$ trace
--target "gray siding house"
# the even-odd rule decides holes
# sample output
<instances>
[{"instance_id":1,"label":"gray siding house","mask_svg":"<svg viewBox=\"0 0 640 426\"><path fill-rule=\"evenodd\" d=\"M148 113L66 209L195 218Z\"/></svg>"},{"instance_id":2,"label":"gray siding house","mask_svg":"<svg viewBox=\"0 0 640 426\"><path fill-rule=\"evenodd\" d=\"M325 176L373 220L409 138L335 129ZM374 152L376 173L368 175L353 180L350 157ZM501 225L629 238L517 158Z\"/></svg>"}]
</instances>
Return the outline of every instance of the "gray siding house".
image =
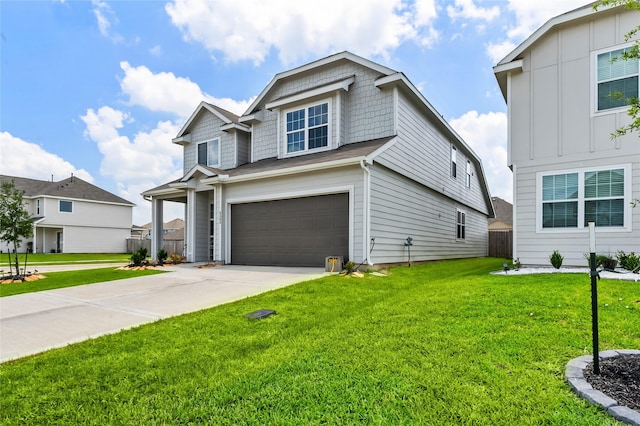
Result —
<instances>
[{"instance_id":1,"label":"gray siding house","mask_svg":"<svg viewBox=\"0 0 640 426\"><path fill-rule=\"evenodd\" d=\"M494 71L508 108L508 161L513 173L514 207L513 217L514 239L514 258L519 258L522 264L549 264L549 255L556 249L563 255L565 265L587 266L584 256L589 250L588 222L595 222L597 253L615 255L619 250L640 252L640 208L632 208L631 200L640 197L640 145L637 134L629 134L611 141L610 135L620 126L629 122L627 102L609 95L613 92L623 91L626 97L638 97L638 61L611 61L633 43L625 41L624 35L638 24L638 13L619 7L595 11L588 5L551 19L496 65Z\"/></svg>"},{"instance_id":2,"label":"gray siding house","mask_svg":"<svg viewBox=\"0 0 640 426\"><path fill-rule=\"evenodd\" d=\"M323 266L327 256L338 256L371 266L403 262L414 261L487 256L487 220L494 215L491 199L480 159L403 74L347 52L342 52L276 75L241 117L204 102L200 104L172 142L184 146L184 177L147 191L142 195L152 202L152 254L161 246L161 230L163 201L185 202L186 260L255 265ZM410 236L413 246L405 245Z\"/></svg>"},{"instance_id":3,"label":"gray siding house","mask_svg":"<svg viewBox=\"0 0 640 426\"><path fill-rule=\"evenodd\" d=\"M132 215L134 204L75 176L56 182L0 175L0 182L13 182L16 188L23 193L25 208L33 218L34 228L33 238L22 243L19 250L23 252L30 247L32 252L37 253L63 252L68 253L126 253L126 239L130 236L132 224ZM0 243L0 250L5 251L9 249L4 243Z\"/></svg>"}]
</instances>

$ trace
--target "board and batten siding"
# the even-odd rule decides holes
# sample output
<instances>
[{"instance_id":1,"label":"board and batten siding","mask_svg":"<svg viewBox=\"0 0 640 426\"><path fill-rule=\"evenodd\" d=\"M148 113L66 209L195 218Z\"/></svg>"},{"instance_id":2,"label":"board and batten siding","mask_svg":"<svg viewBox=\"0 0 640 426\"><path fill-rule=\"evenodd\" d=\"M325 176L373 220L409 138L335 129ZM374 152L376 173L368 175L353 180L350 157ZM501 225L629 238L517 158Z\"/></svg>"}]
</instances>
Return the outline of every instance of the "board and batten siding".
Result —
<instances>
[{"instance_id":1,"label":"board and batten siding","mask_svg":"<svg viewBox=\"0 0 640 426\"><path fill-rule=\"evenodd\" d=\"M539 230L540 212L537 175L557 171L568 172L609 166L628 165L631 169L631 198L637 198L640 193L640 146L636 134L629 134L612 141L609 136L615 129L628 122L627 109L617 109L595 112L594 95L596 88L595 59L598 52L625 46L624 33L637 25L637 12L622 9L614 13L595 14L588 18L555 28L522 53L523 67L521 72L512 72L510 79L510 91L508 95L510 128L509 141L509 163L514 168L514 254L525 265L550 265L549 257L554 250L559 250L567 266L588 266L583 254L589 250L587 229ZM639 252L640 248L640 208L631 209L631 225L629 229L614 229L598 228L596 235L597 253L615 256L618 250Z\"/></svg>"},{"instance_id":2,"label":"board and batten siding","mask_svg":"<svg viewBox=\"0 0 640 426\"><path fill-rule=\"evenodd\" d=\"M534 163L528 166L517 166L517 177L514 188L515 205L514 229L517 234L514 250L514 257L518 257L522 264L533 265L550 265L549 256L557 249L564 257L563 265L584 267L588 265L584 256L589 250L589 237L587 228L543 230L539 229L541 211L537 201L541 190L537 175L541 170L540 165ZM610 229L599 227L596 231L596 253L614 256L620 250L639 253L640 249L640 208L625 207L631 210L631 229ZM640 162L629 163L629 157L621 156L607 158L575 161L544 166L544 173L558 171L562 173L577 170L587 170L591 167L595 168L631 165L631 194L640 194ZM635 158L640 157L639 152Z\"/></svg>"},{"instance_id":3,"label":"board and batten siding","mask_svg":"<svg viewBox=\"0 0 640 426\"><path fill-rule=\"evenodd\" d=\"M230 259L230 216L231 204L272 200L346 192L351 191L350 205L352 209L352 220L350 224L352 237L350 244L355 262L360 262L363 258L363 194L364 178L362 169L358 166L349 166L327 170L251 181L232 183L224 185L223 196L223 214L225 239L223 248L225 262Z\"/></svg>"},{"instance_id":4,"label":"board and batten siding","mask_svg":"<svg viewBox=\"0 0 640 426\"><path fill-rule=\"evenodd\" d=\"M373 165L371 170L370 218L371 222L370 237L375 239L375 245L370 258L377 264L407 262L409 253L404 243L409 236L414 240L411 249L411 261L421 261L459 258L482 257L487 255L488 239L487 216L402 175L379 165ZM458 209L466 214L466 237L463 241L456 239L456 214Z\"/></svg>"},{"instance_id":5,"label":"board and batten siding","mask_svg":"<svg viewBox=\"0 0 640 426\"><path fill-rule=\"evenodd\" d=\"M478 177L480 172L475 161L465 149L453 140L445 136L441 130L441 123L435 126L420 113L416 108L403 94L399 92L398 99L398 136L395 145L376 158L377 162L389 168L405 175L425 186L475 210L486 215L488 214L488 208L484 198L482 185ZM457 178L451 176L451 147L453 143L457 149ZM471 160L471 185L467 189L465 177L467 160Z\"/></svg>"}]
</instances>

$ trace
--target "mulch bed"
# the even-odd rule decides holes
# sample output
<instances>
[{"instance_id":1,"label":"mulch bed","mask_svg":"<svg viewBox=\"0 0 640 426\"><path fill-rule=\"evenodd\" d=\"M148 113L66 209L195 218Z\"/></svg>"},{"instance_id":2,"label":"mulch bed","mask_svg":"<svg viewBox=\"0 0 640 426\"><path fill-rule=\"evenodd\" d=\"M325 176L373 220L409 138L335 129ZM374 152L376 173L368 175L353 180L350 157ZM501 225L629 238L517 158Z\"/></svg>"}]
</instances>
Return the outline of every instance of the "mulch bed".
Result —
<instances>
[{"instance_id":1,"label":"mulch bed","mask_svg":"<svg viewBox=\"0 0 640 426\"><path fill-rule=\"evenodd\" d=\"M586 380L593 388L602 392L616 401L620 404L640 412L640 355L627 355L601 360L600 363L600 375L593 374L593 364L589 364L584 370L583 373Z\"/></svg>"}]
</instances>

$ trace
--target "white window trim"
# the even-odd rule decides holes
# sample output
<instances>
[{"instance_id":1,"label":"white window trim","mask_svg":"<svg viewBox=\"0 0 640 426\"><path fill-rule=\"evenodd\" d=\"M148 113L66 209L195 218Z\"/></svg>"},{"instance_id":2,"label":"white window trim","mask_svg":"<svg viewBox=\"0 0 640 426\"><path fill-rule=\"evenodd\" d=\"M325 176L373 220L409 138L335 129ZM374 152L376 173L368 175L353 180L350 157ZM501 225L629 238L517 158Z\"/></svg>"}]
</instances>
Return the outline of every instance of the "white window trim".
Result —
<instances>
[{"instance_id":1,"label":"white window trim","mask_svg":"<svg viewBox=\"0 0 640 426\"><path fill-rule=\"evenodd\" d=\"M608 47L606 48L591 52L591 59L590 57L591 65L590 85L591 95L591 116L593 117L622 112L627 110L631 107L628 105L602 110L598 110L598 92L597 88L598 82L598 66L597 59L598 55L616 50L624 49L632 47L634 43L630 42ZM640 60L639 62L639 80L640 78ZM640 90L640 83L639 85L639 92Z\"/></svg>"},{"instance_id":2,"label":"white window trim","mask_svg":"<svg viewBox=\"0 0 640 426\"><path fill-rule=\"evenodd\" d=\"M457 179L458 171L458 158L457 151L458 151L455 145L451 144L450 147L450 177L453 179ZM454 167L455 164L455 169Z\"/></svg>"},{"instance_id":3,"label":"white window trim","mask_svg":"<svg viewBox=\"0 0 640 426\"><path fill-rule=\"evenodd\" d=\"M281 151L283 154L281 158L293 157L313 153L327 151L333 149L333 145L332 124L334 119L333 114L333 98L327 98L311 102L309 102L285 109L281 110L279 115L280 119L280 135L279 135ZM323 147L311 149L308 148L308 108L319 105L327 103L328 122L327 123L327 145ZM305 109L305 149L289 153L287 150L287 123L286 116L288 112L295 111Z\"/></svg>"},{"instance_id":4,"label":"white window trim","mask_svg":"<svg viewBox=\"0 0 640 426\"><path fill-rule=\"evenodd\" d=\"M467 214L465 210L458 208L456 208L455 213L455 231L454 229L456 241L462 242L466 241L467 229L467 221L466 216ZM463 223L464 231L464 237L460 238L458 236L458 228L459 224L458 219L458 214L462 212L464 219L464 225Z\"/></svg>"},{"instance_id":5,"label":"white window trim","mask_svg":"<svg viewBox=\"0 0 640 426\"><path fill-rule=\"evenodd\" d=\"M73 214L74 210L74 202L71 200L58 200L58 212L64 214ZM66 202L71 203L71 211L65 211L61 210L61 202L64 202L62 201Z\"/></svg>"},{"instance_id":6,"label":"white window trim","mask_svg":"<svg viewBox=\"0 0 640 426\"><path fill-rule=\"evenodd\" d=\"M536 233L564 234L569 233L584 233L587 228L584 222L584 206L585 202L584 193L584 176L586 172L611 170L618 169L623 169L624 173L624 226L620 227L596 227L597 232L632 232L632 208L631 204L632 196L632 169L630 164L612 165L548 171L536 173ZM577 200L578 206L578 223L576 228L543 228L542 223L542 182L543 176L565 174L578 173L578 196Z\"/></svg>"},{"instance_id":7,"label":"white window trim","mask_svg":"<svg viewBox=\"0 0 640 426\"><path fill-rule=\"evenodd\" d=\"M202 164L208 167L220 167L221 157L221 150L220 137L214 138L202 141L196 143L196 164L200 164L198 157L199 151L199 147L202 143L207 145L207 164ZM213 164L210 163L210 149L211 143L217 141L218 147L218 162Z\"/></svg>"},{"instance_id":8,"label":"white window trim","mask_svg":"<svg viewBox=\"0 0 640 426\"><path fill-rule=\"evenodd\" d=\"M465 178L465 185L467 189L470 189L471 187L472 168L470 159L466 161Z\"/></svg>"}]
</instances>

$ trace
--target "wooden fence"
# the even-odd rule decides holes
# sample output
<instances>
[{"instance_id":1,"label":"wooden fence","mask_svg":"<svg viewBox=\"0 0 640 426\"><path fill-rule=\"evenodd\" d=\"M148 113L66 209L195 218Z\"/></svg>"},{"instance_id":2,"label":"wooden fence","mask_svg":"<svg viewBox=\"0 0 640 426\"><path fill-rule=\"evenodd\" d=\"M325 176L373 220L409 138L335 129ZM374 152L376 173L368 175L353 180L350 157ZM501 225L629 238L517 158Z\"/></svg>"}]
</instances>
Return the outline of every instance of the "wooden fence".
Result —
<instances>
[{"instance_id":1,"label":"wooden fence","mask_svg":"<svg viewBox=\"0 0 640 426\"><path fill-rule=\"evenodd\" d=\"M132 253L136 252L139 248L144 247L147 249L149 256L152 256L151 249L151 239L134 239L130 238L132 239L127 239L127 253ZM182 255L184 251L184 240L163 240L163 247L165 251L169 254L176 253Z\"/></svg>"},{"instance_id":2,"label":"wooden fence","mask_svg":"<svg viewBox=\"0 0 640 426\"><path fill-rule=\"evenodd\" d=\"M513 231L489 231L489 246L488 253L490 257L495 257L508 259L512 259L513 253Z\"/></svg>"}]
</instances>

